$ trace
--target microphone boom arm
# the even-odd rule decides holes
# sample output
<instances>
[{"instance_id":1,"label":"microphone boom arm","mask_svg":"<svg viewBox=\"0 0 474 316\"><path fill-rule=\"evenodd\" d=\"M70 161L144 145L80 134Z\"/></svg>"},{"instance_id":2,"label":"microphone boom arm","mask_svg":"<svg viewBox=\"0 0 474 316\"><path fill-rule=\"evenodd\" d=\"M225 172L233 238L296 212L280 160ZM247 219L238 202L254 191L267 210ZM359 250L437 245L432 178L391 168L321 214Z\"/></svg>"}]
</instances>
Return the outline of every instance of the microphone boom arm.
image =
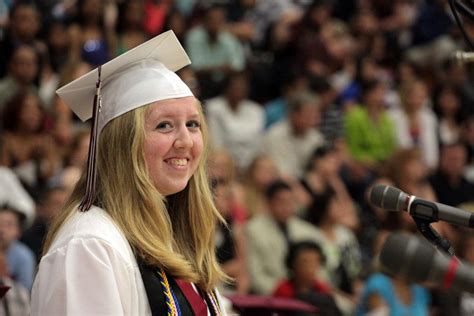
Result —
<instances>
[{"instance_id":1,"label":"microphone boom arm","mask_svg":"<svg viewBox=\"0 0 474 316\"><path fill-rule=\"evenodd\" d=\"M427 240L431 243L438 249L442 251L451 257L455 257L455 253L454 249L448 240L442 237L431 225L434 221L422 218L412 216L412 217L416 224L420 232L425 238Z\"/></svg>"}]
</instances>

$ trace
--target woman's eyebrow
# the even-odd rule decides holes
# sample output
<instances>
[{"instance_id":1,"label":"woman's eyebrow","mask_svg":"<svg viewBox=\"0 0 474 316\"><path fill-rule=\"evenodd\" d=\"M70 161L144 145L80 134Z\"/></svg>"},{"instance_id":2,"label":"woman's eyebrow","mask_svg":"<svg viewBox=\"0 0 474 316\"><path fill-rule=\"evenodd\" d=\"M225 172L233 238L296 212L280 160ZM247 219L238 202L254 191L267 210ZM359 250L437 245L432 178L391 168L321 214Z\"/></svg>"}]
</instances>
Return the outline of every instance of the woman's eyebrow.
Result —
<instances>
[{"instance_id":1,"label":"woman's eyebrow","mask_svg":"<svg viewBox=\"0 0 474 316\"><path fill-rule=\"evenodd\" d=\"M155 120L160 119L158 120L169 119L173 119L180 116L181 115L176 115L176 113L155 113L151 112L146 119L147 120ZM200 116L199 112L196 112L185 116L186 119L196 119L200 118Z\"/></svg>"}]
</instances>

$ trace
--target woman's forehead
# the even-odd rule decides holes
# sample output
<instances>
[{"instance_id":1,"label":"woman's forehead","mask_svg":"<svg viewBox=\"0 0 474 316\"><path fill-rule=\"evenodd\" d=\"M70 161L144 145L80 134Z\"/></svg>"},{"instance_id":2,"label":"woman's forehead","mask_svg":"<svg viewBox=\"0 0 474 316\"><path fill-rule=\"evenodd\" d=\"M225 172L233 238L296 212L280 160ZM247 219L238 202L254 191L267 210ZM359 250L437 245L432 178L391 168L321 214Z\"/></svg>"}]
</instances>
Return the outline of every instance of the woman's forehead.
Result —
<instances>
[{"instance_id":1,"label":"woman's forehead","mask_svg":"<svg viewBox=\"0 0 474 316\"><path fill-rule=\"evenodd\" d=\"M199 116L199 111L195 97L186 97L184 98L168 99L159 101L151 104L147 112L147 116L177 116L181 115L192 116Z\"/></svg>"}]
</instances>

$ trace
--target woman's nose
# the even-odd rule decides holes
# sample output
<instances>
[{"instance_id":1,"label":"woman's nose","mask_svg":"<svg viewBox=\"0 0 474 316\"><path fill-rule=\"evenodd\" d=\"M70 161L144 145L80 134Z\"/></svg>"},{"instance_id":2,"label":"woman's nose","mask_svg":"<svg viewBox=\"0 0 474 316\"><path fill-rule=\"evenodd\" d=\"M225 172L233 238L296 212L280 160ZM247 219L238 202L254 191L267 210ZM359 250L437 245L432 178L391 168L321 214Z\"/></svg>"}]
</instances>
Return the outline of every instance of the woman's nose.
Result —
<instances>
[{"instance_id":1,"label":"woman's nose","mask_svg":"<svg viewBox=\"0 0 474 316\"><path fill-rule=\"evenodd\" d=\"M189 130L185 127L183 127L178 131L174 144L176 148L191 148L193 145L193 141Z\"/></svg>"}]
</instances>

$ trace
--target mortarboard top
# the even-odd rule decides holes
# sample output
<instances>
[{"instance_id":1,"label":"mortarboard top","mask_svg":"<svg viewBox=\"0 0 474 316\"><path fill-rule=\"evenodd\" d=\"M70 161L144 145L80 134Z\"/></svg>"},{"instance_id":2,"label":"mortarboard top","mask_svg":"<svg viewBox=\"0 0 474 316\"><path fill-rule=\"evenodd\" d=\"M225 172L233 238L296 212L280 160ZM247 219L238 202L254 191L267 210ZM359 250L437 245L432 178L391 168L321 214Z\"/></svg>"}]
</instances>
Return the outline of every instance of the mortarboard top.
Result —
<instances>
[{"instance_id":1,"label":"mortarboard top","mask_svg":"<svg viewBox=\"0 0 474 316\"><path fill-rule=\"evenodd\" d=\"M96 170L95 163L99 133L109 121L125 113L142 106L162 100L193 96L189 88L174 72L189 64L190 60L173 31L167 31L134 48L55 91L83 122L93 117L92 129L87 168L87 184L86 193L78 208L82 211L87 211L94 201L95 191Z\"/></svg>"}]
</instances>

